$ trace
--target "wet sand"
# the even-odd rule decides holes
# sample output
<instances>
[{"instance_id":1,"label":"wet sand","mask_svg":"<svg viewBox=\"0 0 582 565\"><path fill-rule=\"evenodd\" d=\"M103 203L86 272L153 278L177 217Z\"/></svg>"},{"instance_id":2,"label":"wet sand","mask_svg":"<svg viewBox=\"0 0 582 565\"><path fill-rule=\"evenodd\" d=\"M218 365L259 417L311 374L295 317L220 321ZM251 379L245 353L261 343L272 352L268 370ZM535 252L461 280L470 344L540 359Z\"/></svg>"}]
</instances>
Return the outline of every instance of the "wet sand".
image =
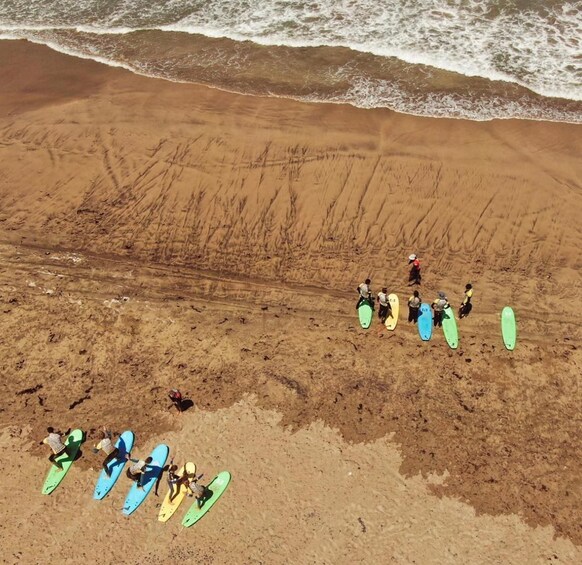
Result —
<instances>
[{"instance_id":1,"label":"wet sand","mask_svg":"<svg viewBox=\"0 0 582 565\"><path fill-rule=\"evenodd\" d=\"M579 126L517 121L482 123L414 118L385 111L238 96L200 87L148 79L22 42L2 42L0 50L0 122L0 302L1 408L2 525L5 562L37 562L49 553L71 562L83 558L99 562L197 558L204 562L417 563L580 562L582 491L580 453L580 323L572 306L580 299L582 139ZM212 512L191 530L181 530L178 517L165 525L157 523L154 496L128 520L120 514L127 478L101 504L90 500L100 458L91 453L96 427L136 430L139 456L164 440L179 458L193 459L208 478L224 468L233 472L233 484ZM408 297L406 257L413 251L422 258L424 300L443 289L456 306L468 281L476 287L473 314L460 322L461 346L451 352L440 333L425 344L402 317L396 331L360 330L354 313L355 286L369 275L376 290L385 284L403 300ZM53 497L39 495L48 456L38 444L47 425L82 427L90 434L82 457ZM506 303L515 307L519 322L519 346L513 353L505 351L499 335L499 312ZM187 392L196 405L181 416L168 409L167 390L175 386ZM9 466L9 453L25 447L20 469Z\"/></svg>"}]
</instances>

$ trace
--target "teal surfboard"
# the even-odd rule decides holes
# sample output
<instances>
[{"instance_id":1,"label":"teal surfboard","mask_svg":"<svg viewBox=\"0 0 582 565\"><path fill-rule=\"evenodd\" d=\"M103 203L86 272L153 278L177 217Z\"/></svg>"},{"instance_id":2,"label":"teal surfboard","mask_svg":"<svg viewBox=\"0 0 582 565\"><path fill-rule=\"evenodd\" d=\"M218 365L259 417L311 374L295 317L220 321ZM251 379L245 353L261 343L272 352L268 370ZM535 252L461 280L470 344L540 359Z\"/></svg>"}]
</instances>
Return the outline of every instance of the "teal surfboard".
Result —
<instances>
[{"instance_id":1,"label":"teal surfboard","mask_svg":"<svg viewBox=\"0 0 582 565\"><path fill-rule=\"evenodd\" d=\"M426 303L422 303L420 307L419 312L417 323L419 334L423 341L427 341L431 339L433 322L432 315L431 307Z\"/></svg>"},{"instance_id":2,"label":"teal surfboard","mask_svg":"<svg viewBox=\"0 0 582 565\"><path fill-rule=\"evenodd\" d=\"M373 315L373 309L369 302L365 299L358 308L358 314L360 323L363 329L368 329L372 323Z\"/></svg>"},{"instance_id":3,"label":"teal surfboard","mask_svg":"<svg viewBox=\"0 0 582 565\"><path fill-rule=\"evenodd\" d=\"M224 471L218 474L207 487L210 495L205 501L202 508L198 508L196 501L187 512L182 521L182 525L186 527L190 527L202 518L212 507L223 494L230 483L231 477L230 472Z\"/></svg>"},{"instance_id":4,"label":"teal surfboard","mask_svg":"<svg viewBox=\"0 0 582 565\"><path fill-rule=\"evenodd\" d=\"M57 488L67 474L75 459L80 447L84 440L84 434L82 430L78 429L72 431L65 441L68 449L68 455L66 452L55 459L62 464L63 470L60 470L55 466L51 464L51 468L48 473L42 489L42 493L49 495Z\"/></svg>"},{"instance_id":5,"label":"teal surfboard","mask_svg":"<svg viewBox=\"0 0 582 565\"><path fill-rule=\"evenodd\" d=\"M510 307L507 306L503 308L501 315L501 327L503 340L505 347L509 350L514 350L517 338L517 327L514 310Z\"/></svg>"},{"instance_id":6,"label":"teal surfboard","mask_svg":"<svg viewBox=\"0 0 582 565\"><path fill-rule=\"evenodd\" d=\"M448 344L451 349L457 349L459 341L457 323L454 314L454 310L450 307L444 309L443 313L443 317L442 326L444 335L446 340Z\"/></svg>"},{"instance_id":7,"label":"teal surfboard","mask_svg":"<svg viewBox=\"0 0 582 565\"><path fill-rule=\"evenodd\" d=\"M124 459L115 459L107 464L110 475L109 477L103 469L98 479L94 492L93 498L97 500L103 499L112 489L122 472L126 463L126 455L130 453L134 443L134 433L131 431L124 431L118 439L115 445L119 451L119 456Z\"/></svg>"},{"instance_id":8,"label":"teal surfboard","mask_svg":"<svg viewBox=\"0 0 582 565\"><path fill-rule=\"evenodd\" d=\"M161 443L154 449L150 455L153 462L149 464L142 480L142 489L138 488L137 483L133 484L126 498L122 512L126 515L132 514L143 502L154 486L163 469L169 454L169 447Z\"/></svg>"}]
</instances>

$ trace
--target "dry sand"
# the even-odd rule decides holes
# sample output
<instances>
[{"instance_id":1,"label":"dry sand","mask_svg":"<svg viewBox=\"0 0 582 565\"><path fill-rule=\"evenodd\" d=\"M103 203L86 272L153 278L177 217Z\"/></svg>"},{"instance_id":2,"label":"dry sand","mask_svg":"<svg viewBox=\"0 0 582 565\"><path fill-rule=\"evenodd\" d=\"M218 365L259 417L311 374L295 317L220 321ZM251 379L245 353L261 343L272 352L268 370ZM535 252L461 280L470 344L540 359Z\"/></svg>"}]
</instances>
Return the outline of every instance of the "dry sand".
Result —
<instances>
[{"instance_id":1,"label":"dry sand","mask_svg":"<svg viewBox=\"0 0 582 565\"><path fill-rule=\"evenodd\" d=\"M574 306L581 298L582 137L580 126L517 121L482 123L414 118L383 111L247 97L144 78L17 41L0 44L0 438L2 555L5 562L158 562L190 558L209 563L538 563L582 561L580 323ZM213 511L192 529L181 530L178 517L165 525L157 523L154 496L128 520L120 512L127 479L101 504L90 499L100 459L87 449L53 497L39 495L48 455L38 444L47 425L83 427L94 442L94 430L105 423L118 432L131 426L138 436L136 453L145 455L157 442L166 441L179 458L193 459L208 478L224 468L234 473L232 485ZM476 288L474 313L461 323L461 347L450 351L439 333L426 345L403 320L395 333L359 330L354 310L354 288L366 275L406 298L406 256L414 250L423 258L425 299L442 288L456 305L469 279ZM499 310L510 303L518 314L520 343L513 354L504 350L499 335ZM165 395L172 385L186 391L196 404L181 417L169 410ZM22 452L22 462L13 468L12 452Z\"/></svg>"}]
</instances>

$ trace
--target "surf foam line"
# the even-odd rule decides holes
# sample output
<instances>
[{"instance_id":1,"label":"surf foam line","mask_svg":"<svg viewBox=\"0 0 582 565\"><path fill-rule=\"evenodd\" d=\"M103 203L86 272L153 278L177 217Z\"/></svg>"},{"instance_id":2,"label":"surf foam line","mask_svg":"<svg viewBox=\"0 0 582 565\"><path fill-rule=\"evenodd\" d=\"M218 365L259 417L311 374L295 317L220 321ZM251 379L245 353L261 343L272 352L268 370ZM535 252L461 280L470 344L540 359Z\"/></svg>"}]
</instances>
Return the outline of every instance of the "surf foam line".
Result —
<instances>
[{"instance_id":1,"label":"surf foam line","mask_svg":"<svg viewBox=\"0 0 582 565\"><path fill-rule=\"evenodd\" d=\"M298 39L291 39L275 34L267 37L249 36L234 32L226 32L222 29L205 26L175 23L158 26L131 28L122 26L116 27L103 27L87 25L63 26L28 26L0 25L0 33L12 33L38 43L42 41L28 35L35 32L67 31L104 36L111 36L153 31L197 35L213 39L226 39L236 42L249 42L265 47L314 48L344 48L355 52L369 54L384 58L393 58L412 65L420 65L469 77L475 77L518 85L540 96L548 98L560 98L573 101L582 101L582 95L564 87L557 89L542 88L522 80L512 75L491 69L484 69L467 63L461 64L446 57L428 53L395 48L381 48L349 41L329 41ZM48 41L43 43L52 47Z\"/></svg>"},{"instance_id":2,"label":"surf foam line","mask_svg":"<svg viewBox=\"0 0 582 565\"><path fill-rule=\"evenodd\" d=\"M324 98L307 95L303 96L283 95L271 92L263 94L247 92L206 83L183 80L161 74L149 73L139 67L109 59L98 55L86 53L62 46L54 42L8 34L0 33L0 40L13 41L20 41L25 40L35 44L46 46L56 52L81 59L94 61L115 68L121 68L139 76L180 84L195 84L233 94L247 96L268 97L294 100L299 102L343 105L345 104L362 109L384 108L398 113L420 117L443 119L454 119L476 121L487 121L511 119L565 123L577 125L582 123L582 116L578 119L569 117L571 114L534 116L526 114L520 105L513 102L506 106L514 108L514 112L507 115L491 114L491 109L481 113L458 108L458 113L445 113L452 108L445 104L441 104L442 111L428 111L429 104L412 100L410 105L403 101L393 104L386 100L375 104L369 101L370 97L363 101L352 98L349 90L345 95L332 98Z\"/></svg>"},{"instance_id":3,"label":"surf foam line","mask_svg":"<svg viewBox=\"0 0 582 565\"><path fill-rule=\"evenodd\" d=\"M338 41L300 40L292 40L278 36L264 37L248 37L242 34L234 33L206 27L192 26L183 26L176 24L159 26L153 30L198 35L214 39L227 39L238 42L251 42L266 47L315 48L327 47L348 49L355 52L363 53L385 58L394 58L409 64L430 67L438 70L451 72L468 77L477 77L492 81L505 82L515 84L543 97L552 98L561 98L574 101L582 101L582 95L578 95L568 90L554 90L541 88L520 80L512 75L489 69L485 70L481 68L465 66L442 56L438 56L425 52L416 52L408 50L395 48L381 48L359 43Z\"/></svg>"}]
</instances>

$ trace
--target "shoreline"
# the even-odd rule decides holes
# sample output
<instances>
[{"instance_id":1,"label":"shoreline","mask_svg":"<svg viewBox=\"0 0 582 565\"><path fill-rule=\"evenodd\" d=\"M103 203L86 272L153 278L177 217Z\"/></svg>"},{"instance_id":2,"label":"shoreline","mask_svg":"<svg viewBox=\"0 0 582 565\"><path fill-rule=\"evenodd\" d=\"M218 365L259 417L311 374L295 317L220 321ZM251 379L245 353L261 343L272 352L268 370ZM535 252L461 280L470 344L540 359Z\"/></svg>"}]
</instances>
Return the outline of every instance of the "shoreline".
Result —
<instances>
[{"instance_id":1,"label":"shoreline","mask_svg":"<svg viewBox=\"0 0 582 565\"><path fill-rule=\"evenodd\" d=\"M573 125L582 125L582 116L576 121L570 121L566 119L552 119L529 117L525 116L521 117L513 116L484 118L480 119L461 116L447 116L398 110L385 106L375 106L371 107L347 101L319 100L304 96L287 94L246 92L225 86L208 84L203 82L190 81L150 74L123 63L114 61L98 55L93 56L69 50L56 44L28 39L16 39L5 37L0 38L0 42L23 42L44 47L65 56L93 62L115 69L122 69L136 76L151 79L182 85L191 85L198 88L205 88L222 92L229 95L279 99L306 104L317 104L345 106L359 110L376 110L392 112L404 116L442 120L455 120L479 123L483 122L508 121L512 120ZM533 96L564 103L582 103L581 101L571 98L550 97L539 94L518 83L510 83L525 90ZM480 80L495 82L495 80L479 76Z\"/></svg>"},{"instance_id":2,"label":"shoreline","mask_svg":"<svg viewBox=\"0 0 582 565\"><path fill-rule=\"evenodd\" d=\"M397 561L467 562L476 555L492 562L544 561L554 555L569 563L580 559L581 545L580 386L582 327L571 305L580 299L582 178L580 126L545 122L477 122L410 117L391 112L234 95L204 87L153 80L29 44L0 45L0 148L0 354L4 378L0 380L0 450L8 455L18 448L35 476L25 490L18 469L3 456L3 497L6 536L16 536L24 562L35 562L44 548L27 542L35 527L45 541L59 540L65 555L77 555L69 541L82 525L92 547L105 539L96 522L139 558L258 561L263 554L282 564L293 550L312 563L350 563L354 554L371 563L389 554ZM134 428L143 449L165 439L209 473L234 469L232 486L207 517L172 545L179 525L159 528L154 497L128 521L119 513L120 489L104 505L88 500L98 463L88 450L53 497L39 496L47 455L38 444L47 426ZM468 279L475 288L473 312L460 322L460 349L450 351L440 331L426 344L402 316L395 332L386 332L375 319L370 331L360 330L354 311L356 285L370 275L376 292L384 283L404 301L409 294L406 257L414 250L422 260L424 300L444 289L455 308ZM507 303L518 313L518 348L506 352L499 334L499 311ZM167 409L166 393L175 386L190 394L196 405L180 418ZM267 491L262 506L247 503ZM254 524L258 524L271 534L257 537ZM321 495L330 478L334 496ZM347 472L360 473L357 486Z\"/></svg>"}]
</instances>

